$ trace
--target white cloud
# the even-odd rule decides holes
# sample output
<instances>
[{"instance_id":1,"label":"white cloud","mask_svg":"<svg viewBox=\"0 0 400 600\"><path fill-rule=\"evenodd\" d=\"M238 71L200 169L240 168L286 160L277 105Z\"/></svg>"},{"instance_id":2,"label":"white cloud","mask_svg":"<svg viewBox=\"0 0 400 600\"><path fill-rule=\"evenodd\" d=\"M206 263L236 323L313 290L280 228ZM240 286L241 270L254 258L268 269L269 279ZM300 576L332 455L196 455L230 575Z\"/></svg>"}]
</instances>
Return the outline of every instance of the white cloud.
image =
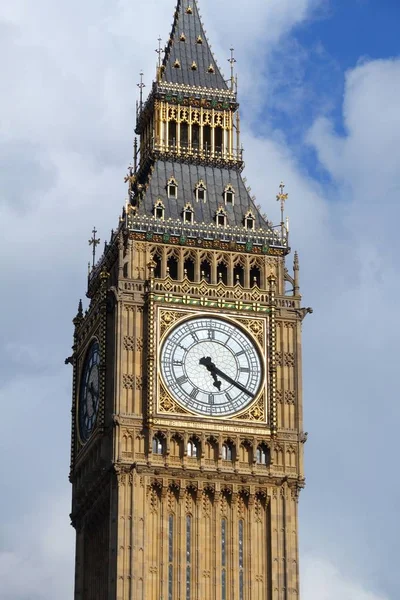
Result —
<instances>
[{"instance_id":1,"label":"white cloud","mask_svg":"<svg viewBox=\"0 0 400 600\"><path fill-rule=\"evenodd\" d=\"M308 556L303 560L303 578L302 591L303 597L308 600L389 600L387 597L368 591L362 583L351 580L341 574L335 566L319 558Z\"/></svg>"},{"instance_id":2,"label":"white cloud","mask_svg":"<svg viewBox=\"0 0 400 600\"><path fill-rule=\"evenodd\" d=\"M1 172L0 225L3 294L0 405L7 418L2 421L0 468L9 478L2 513L9 516L0 548L0 579L6 582L7 600L63 600L72 595L73 532L68 525L69 394L70 368L61 366L72 344L71 319L85 287L86 265L91 255L86 242L95 223L103 242L116 223L127 192L122 180L131 155L137 75L143 67L148 87L154 71L158 33L165 41L174 10L170 0L153 0L139 4L126 0L114 3L72 0L65 2L15 0L0 7L1 51L7 59L0 83L0 155L7 163ZM274 138L264 139L258 131L244 130L248 182L271 219L279 219L275 194L282 178L290 195L287 208L292 224L292 246L300 250L302 288L305 304L314 306L316 312L305 324L305 427L310 431L306 467L309 484L300 501L305 539L317 555L332 557L332 564L312 557L303 562L305 600L385 600L357 583L363 576L352 577L350 571L375 570L376 588L399 585L389 577L398 569L394 559L385 564L381 557L399 536L392 522L398 508L392 499L400 492L391 474L397 471L395 435L389 435L400 416L396 399L399 332L397 242L400 126L397 105L400 89L399 60L363 62L347 74L343 110L345 134L338 134L330 116L317 120L307 138L332 181L328 185L312 179L288 146L283 132L274 132ZM311 17L321 1L234 2L229 5L201 0L205 24L226 75L230 43L235 42L244 108L255 106L268 81L261 77L257 91L249 80L262 74L262 57L296 25ZM23 486L18 467L28 464ZM12 575L23 567L24 579ZM32 502L28 510L21 490ZM346 524L338 533L337 522Z\"/></svg>"}]
</instances>

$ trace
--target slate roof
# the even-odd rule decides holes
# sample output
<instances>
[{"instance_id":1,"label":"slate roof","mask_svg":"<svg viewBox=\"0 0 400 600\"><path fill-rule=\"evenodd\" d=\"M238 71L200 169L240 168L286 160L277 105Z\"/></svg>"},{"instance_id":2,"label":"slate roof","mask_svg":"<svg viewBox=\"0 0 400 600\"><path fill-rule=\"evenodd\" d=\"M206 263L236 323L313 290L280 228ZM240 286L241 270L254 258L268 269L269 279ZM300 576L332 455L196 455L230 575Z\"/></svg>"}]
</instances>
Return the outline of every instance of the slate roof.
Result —
<instances>
[{"instance_id":1,"label":"slate roof","mask_svg":"<svg viewBox=\"0 0 400 600\"><path fill-rule=\"evenodd\" d=\"M223 168L182 163L163 160L157 160L154 164L153 172L149 177L148 186L139 204L138 215L154 216L154 206L159 199L163 202L165 209L165 219L183 220L182 212L186 204L190 203L194 211L194 219L196 223L203 223L210 224L215 222L215 214L221 205L227 212L227 226L243 226L243 218L250 208L256 220L255 228L270 228L252 201L239 171ZM224 203L224 189L230 183L235 191L234 206ZM177 198L168 198L167 184L171 177L175 177L178 187ZM206 201L196 201L195 189L200 180L204 182L206 189Z\"/></svg>"},{"instance_id":2,"label":"slate roof","mask_svg":"<svg viewBox=\"0 0 400 600\"><path fill-rule=\"evenodd\" d=\"M223 90L229 90L211 51L200 17L196 0L178 0L177 8L170 38L166 48L163 64L164 70L162 78L164 82ZM174 67L176 60L181 64L179 68ZM193 62L198 66L196 70L192 69ZM209 72L210 64L214 69L214 73ZM182 33L186 40L181 42ZM200 35L202 43L197 42Z\"/></svg>"}]
</instances>

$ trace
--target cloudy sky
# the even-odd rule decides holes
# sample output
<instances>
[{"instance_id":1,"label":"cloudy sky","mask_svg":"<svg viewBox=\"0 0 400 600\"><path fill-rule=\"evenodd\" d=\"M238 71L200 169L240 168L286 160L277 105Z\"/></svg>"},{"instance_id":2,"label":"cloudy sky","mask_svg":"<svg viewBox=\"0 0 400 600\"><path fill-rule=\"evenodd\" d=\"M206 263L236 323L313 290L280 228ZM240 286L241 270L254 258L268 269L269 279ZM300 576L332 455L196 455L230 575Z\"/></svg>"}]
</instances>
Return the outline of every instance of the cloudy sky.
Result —
<instances>
[{"instance_id":1,"label":"cloudy sky","mask_svg":"<svg viewBox=\"0 0 400 600\"><path fill-rule=\"evenodd\" d=\"M282 178L286 184L293 247L300 252L303 303L315 309L304 325L304 371L307 485L300 502L303 600L395 600L400 597L398 573L400 488L398 468L400 285L398 274L400 203L400 65L398 41L399 5L395 0L201 0L200 7L217 58L227 76L230 45L236 50L242 110L247 180L271 221L280 219L275 196ZM0 499L0 596L2 600L66 600L72 599L74 538L68 517L70 507L69 456L71 368L63 364L72 344L72 323L79 298L84 296L90 251L87 242L94 224L103 242L116 223L127 192L122 178L131 159L138 74L143 68L148 89L154 76L158 35L166 41L172 20L174 0L57 0L14 0L0 5L0 48L3 68L0 83L0 236L2 271L0 419L0 468L2 488Z\"/></svg>"}]
</instances>

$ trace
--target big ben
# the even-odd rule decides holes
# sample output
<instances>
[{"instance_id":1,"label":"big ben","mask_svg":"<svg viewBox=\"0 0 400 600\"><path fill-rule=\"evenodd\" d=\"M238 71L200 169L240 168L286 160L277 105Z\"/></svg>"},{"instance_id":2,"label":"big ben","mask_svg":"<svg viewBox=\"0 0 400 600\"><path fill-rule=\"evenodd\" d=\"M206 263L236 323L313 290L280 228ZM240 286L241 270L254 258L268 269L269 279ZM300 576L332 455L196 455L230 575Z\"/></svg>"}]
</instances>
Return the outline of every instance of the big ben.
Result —
<instances>
[{"instance_id":1,"label":"big ben","mask_svg":"<svg viewBox=\"0 0 400 600\"><path fill-rule=\"evenodd\" d=\"M89 273L87 295L90 303L84 313L81 302L74 320L72 430L71 450L72 522L76 532L75 600L295 600L299 599L298 512L299 491L304 487L301 340L302 322L309 309L302 308L299 281L299 258L295 252L292 265L286 264L291 251L284 210L287 197L283 183L278 190L282 219L274 226L254 203L242 175L244 165L241 147L239 109L234 71L226 82L211 51L195 0L178 0L168 44L161 56L149 97L138 102L134 161L126 178L129 198L102 256Z\"/></svg>"}]
</instances>

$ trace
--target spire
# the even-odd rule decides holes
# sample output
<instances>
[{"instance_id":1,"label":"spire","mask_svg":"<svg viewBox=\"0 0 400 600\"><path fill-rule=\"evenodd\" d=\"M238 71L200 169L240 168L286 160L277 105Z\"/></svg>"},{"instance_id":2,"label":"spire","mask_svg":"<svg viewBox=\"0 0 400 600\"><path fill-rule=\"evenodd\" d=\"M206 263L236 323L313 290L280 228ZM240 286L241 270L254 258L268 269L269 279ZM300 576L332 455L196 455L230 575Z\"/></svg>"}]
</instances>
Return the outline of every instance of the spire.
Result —
<instances>
[{"instance_id":1,"label":"spire","mask_svg":"<svg viewBox=\"0 0 400 600\"><path fill-rule=\"evenodd\" d=\"M215 61L201 21L196 0L178 0L172 30L169 41L166 47L165 53L161 68L161 81L170 83L222 90L228 90L228 87Z\"/></svg>"}]
</instances>

